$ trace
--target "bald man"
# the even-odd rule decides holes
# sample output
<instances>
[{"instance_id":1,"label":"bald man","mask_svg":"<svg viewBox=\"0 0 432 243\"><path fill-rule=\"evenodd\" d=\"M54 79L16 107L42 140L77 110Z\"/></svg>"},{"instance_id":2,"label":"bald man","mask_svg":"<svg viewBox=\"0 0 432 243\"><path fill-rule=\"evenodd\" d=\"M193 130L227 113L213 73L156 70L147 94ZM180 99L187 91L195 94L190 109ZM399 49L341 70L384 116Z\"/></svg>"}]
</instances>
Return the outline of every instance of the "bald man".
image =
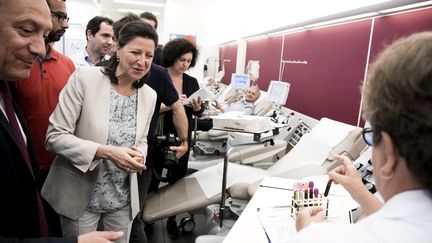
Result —
<instances>
[{"instance_id":1,"label":"bald man","mask_svg":"<svg viewBox=\"0 0 432 243\"><path fill-rule=\"evenodd\" d=\"M48 229L44 211L39 191L40 186L39 169L36 156L28 130L23 118L10 94L6 81L14 81L28 78L35 62L38 57L42 57L46 53L45 41L52 27L50 10L45 0L0 0L0 125L0 151L1 159L0 182L2 189L2 200L0 200L0 242L78 242L82 243L91 242L109 242L122 236L122 232L95 232L77 237L63 238L39 238L48 236Z\"/></svg>"}]
</instances>

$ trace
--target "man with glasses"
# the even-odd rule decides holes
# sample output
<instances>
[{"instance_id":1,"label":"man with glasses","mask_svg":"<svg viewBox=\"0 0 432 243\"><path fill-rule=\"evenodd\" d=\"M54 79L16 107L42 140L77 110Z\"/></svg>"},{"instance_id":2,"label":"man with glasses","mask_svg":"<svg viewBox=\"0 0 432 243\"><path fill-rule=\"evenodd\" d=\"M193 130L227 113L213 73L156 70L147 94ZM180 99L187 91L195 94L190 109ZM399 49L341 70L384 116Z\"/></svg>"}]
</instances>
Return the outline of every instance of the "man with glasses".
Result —
<instances>
[{"instance_id":1,"label":"man with glasses","mask_svg":"<svg viewBox=\"0 0 432 243\"><path fill-rule=\"evenodd\" d=\"M70 75L74 72L75 68L72 62L69 58L58 52L53 47L53 43L60 40L69 26L65 0L46 0L51 12L51 21L53 27L45 41L46 54L37 60L31 71L29 78L17 81L14 86L16 94L16 100L29 126L31 136L35 144L41 172L41 184L45 181L54 158L53 154L47 151L44 147L45 136L48 126L48 121L50 116L58 102L58 95L67 82ZM46 208L47 218L50 230L50 235L55 236L61 236L62 232L57 213L46 203Z\"/></svg>"},{"instance_id":2,"label":"man with glasses","mask_svg":"<svg viewBox=\"0 0 432 243\"><path fill-rule=\"evenodd\" d=\"M57 17L57 18L59 22L60 23L65 22L63 21L69 22L69 18L70 19L67 15L67 14L64 13L59 11L58 12L54 11L50 11L53 16Z\"/></svg>"},{"instance_id":3,"label":"man with glasses","mask_svg":"<svg viewBox=\"0 0 432 243\"><path fill-rule=\"evenodd\" d=\"M89 21L86 27L86 32L87 45L82 52L74 54L71 58L74 63L76 68L83 66L95 66L100 63L108 60L110 56L113 43L113 38L114 34L113 29L113 21L109 18L100 16L96 16Z\"/></svg>"}]
</instances>

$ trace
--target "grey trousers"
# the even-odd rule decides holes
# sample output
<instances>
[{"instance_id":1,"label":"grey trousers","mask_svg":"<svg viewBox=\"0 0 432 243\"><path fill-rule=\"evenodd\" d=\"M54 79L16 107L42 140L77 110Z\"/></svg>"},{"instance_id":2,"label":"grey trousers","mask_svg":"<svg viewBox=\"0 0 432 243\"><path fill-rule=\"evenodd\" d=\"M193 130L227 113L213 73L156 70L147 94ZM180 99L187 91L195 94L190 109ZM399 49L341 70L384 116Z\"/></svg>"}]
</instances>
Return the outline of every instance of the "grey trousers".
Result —
<instances>
[{"instance_id":1,"label":"grey trousers","mask_svg":"<svg viewBox=\"0 0 432 243\"><path fill-rule=\"evenodd\" d=\"M92 232L97 230L99 222L105 231L123 231L124 234L123 237L116 241L116 243L128 243L130 235L132 223L131 214L131 210L130 205L125 207L114 212L106 213L97 213L86 211L83 214L79 219L75 220L69 218L62 215L60 215L60 220L62 227L64 237L72 236L76 236Z\"/></svg>"}]
</instances>

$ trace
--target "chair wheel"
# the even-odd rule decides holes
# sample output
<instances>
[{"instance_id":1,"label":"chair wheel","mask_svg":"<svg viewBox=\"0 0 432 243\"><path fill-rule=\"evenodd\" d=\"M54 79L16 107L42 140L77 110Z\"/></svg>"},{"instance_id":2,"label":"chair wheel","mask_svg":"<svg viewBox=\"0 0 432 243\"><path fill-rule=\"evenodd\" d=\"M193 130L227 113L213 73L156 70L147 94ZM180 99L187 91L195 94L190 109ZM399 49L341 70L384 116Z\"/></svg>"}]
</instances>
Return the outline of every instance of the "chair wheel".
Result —
<instances>
[{"instance_id":1,"label":"chair wheel","mask_svg":"<svg viewBox=\"0 0 432 243\"><path fill-rule=\"evenodd\" d=\"M193 216L189 217L184 217L180 222L180 228L182 228L185 233L192 232L194 229L196 225L195 221Z\"/></svg>"}]
</instances>

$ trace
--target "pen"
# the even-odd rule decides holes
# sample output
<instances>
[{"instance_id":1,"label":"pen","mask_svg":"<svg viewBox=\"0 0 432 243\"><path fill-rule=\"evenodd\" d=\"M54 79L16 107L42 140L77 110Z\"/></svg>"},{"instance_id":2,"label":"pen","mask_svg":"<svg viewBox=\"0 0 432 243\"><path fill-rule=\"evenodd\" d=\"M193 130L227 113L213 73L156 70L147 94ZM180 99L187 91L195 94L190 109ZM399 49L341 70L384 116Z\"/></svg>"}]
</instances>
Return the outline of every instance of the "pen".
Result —
<instances>
[{"instance_id":1,"label":"pen","mask_svg":"<svg viewBox=\"0 0 432 243\"><path fill-rule=\"evenodd\" d=\"M269 243L271 243L271 241L267 232L265 229L264 225L262 225L263 227L264 232ZM257 208L257 212L259 213L260 209L261 208Z\"/></svg>"},{"instance_id":2,"label":"pen","mask_svg":"<svg viewBox=\"0 0 432 243\"><path fill-rule=\"evenodd\" d=\"M270 207L275 209L279 208L292 208L292 206L290 205L277 205Z\"/></svg>"},{"instance_id":3,"label":"pen","mask_svg":"<svg viewBox=\"0 0 432 243\"><path fill-rule=\"evenodd\" d=\"M327 197L329 193L330 188L332 183L332 179L329 179L328 183L327 184L325 189L324 196Z\"/></svg>"}]
</instances>

